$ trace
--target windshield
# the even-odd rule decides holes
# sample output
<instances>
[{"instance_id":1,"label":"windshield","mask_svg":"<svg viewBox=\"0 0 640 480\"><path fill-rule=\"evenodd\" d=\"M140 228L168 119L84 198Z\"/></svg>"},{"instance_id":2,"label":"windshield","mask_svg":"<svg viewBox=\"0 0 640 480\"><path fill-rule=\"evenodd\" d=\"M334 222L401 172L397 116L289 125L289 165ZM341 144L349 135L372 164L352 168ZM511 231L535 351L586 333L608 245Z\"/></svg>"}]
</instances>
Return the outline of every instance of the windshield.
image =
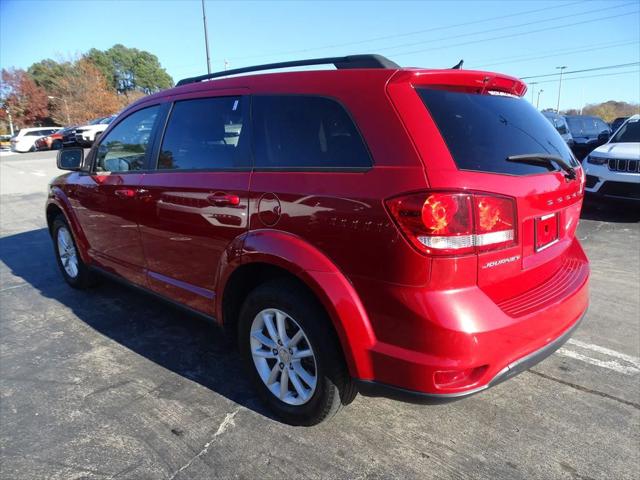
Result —
<instances>
[{"instance_id":1,"label":"windshield","mask_svg":"<svg viewBox=\"0 0 640 480\"><path fill-rule=\"evenodd\" d=\"M509 96L454 92L440 89L418 88L417 91L438 127L459 169L516 175L543 173L555 169L550 165L509 162L506 157L517 155L532 155L539 154L559 156L571 165L577 165L569 149L552 124L529 103L523 99Z\"/></svg>"},{"instance_id":2,"label":"windshield","mask_svg":"<svg viewBox=\"0 0 640 480\"><path fill-rule=\"evenodd\" d=\"M620 128L610 141L610 143L625 143L640 142L640 119L635 119L629 121Z\"/></svg>"}]
</instances>

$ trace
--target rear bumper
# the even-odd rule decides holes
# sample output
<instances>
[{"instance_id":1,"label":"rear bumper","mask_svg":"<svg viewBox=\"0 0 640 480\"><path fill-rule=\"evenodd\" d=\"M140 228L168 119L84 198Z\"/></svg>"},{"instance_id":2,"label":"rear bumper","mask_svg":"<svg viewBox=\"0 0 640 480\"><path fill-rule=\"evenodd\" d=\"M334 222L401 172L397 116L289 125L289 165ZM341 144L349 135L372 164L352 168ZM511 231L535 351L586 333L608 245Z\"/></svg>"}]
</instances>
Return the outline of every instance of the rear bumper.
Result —
<instances>
[{"instance_id":1,"label":"rear bumper","mask_svg":"<svg viewBox=\"0 0 640 480\"><path fill-rule=\"evenodd\" d=\"M557 269L549 269L546 278L513 297L498 302L476 285L450 290L436 290L398 285L366 284L356 280L355 285L362 298L374 331L375 341L367 351L368 362L355 376L364 395L380 395L382 390L395 397L414 392L436 402L446 401L476 393L505 380L536 363L557 349L573 331L587 310L589 267L588 261L578 241L574 240L557 260ZM454 372L471 372L452 383L438 383Z\"/></svg>"},{"instance_id":2,"label":"rear bumper","mask_svg":"<svg viewBox=\"0 0 640 480\"><path fill-rule=\"evenodd\" d=\"M501 383L531 368L545 359L567 342L584 319L585 313L578 320L561 335L543 347L511 363L505 367L486 384L470 390L447 394L428 393L405 389L373 381L361 380L356 380L359 393L365 396L389 398L410 403L427 404L438 404L447 403L465 398L485 390Z\"/></svg>"}]
</instances>

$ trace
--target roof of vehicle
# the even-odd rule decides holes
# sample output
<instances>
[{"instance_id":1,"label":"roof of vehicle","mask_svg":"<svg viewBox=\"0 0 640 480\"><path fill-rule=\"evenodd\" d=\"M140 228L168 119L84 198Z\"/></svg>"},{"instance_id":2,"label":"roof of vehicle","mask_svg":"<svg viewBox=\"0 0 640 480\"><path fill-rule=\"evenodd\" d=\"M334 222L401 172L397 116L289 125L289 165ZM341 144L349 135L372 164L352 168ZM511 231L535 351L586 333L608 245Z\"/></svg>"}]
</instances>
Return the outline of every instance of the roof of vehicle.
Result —
<instances>
[{"instance_id":1,"label":"roof of vehicle","mask_svg":"<svg viewBox=\"0 0 640 480\"><path fill-rule=\"evenodd\" d=\"M600 117L593 115L564 115L565 118L585 118L598 119L604 121Z\"/></svg>"},{"instance_id":2,"label":"roof of vehicle","mask_svg":"<svg viewBox=\"0 0 640 480\"><path fill-rule=\"evenodd\" d=\"M314 89L319 92L341 85L345 88L357 78L358 82L378 83L383 86L389 83L401 83L461 86L486 91L497 91L519 96L523 96L527 89L526 84L517 78L492 72L460 70L461 62L453 68L443 69L402 68L390 60L380 55L354 55L352 56L302 60L249 67L187 78L178 82L175 87L144 97L130 105L126 110L142 104L152 103L163 97L222 89L248 88L263 93L285 93L290 90ZM336 70L323 69L299 71L269 72L265 71L296 67L333 64Z\"/></svg>"}]
</instances>

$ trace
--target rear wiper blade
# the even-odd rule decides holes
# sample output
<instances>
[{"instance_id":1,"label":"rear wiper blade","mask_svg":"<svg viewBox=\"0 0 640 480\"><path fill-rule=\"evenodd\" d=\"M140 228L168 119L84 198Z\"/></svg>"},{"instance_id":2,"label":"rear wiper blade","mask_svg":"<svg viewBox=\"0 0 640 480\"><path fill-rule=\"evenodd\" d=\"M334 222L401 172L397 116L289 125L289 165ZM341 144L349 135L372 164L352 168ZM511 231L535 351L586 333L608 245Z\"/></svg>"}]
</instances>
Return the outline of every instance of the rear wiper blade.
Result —
<instances>
[{"instance_id":1,"label":"rear wiper blade","mask_svg":"<svg viewBox=\"0 0 640 480\"><path fill-rule=\"evenodd\" d=\"M522 154L520 155L514 155L507 157L507 161L513 162L534 164L543 165L550 165L552 166L557 165L566 172L565 177L571 180L578 178L573 167L566 162L562 157L556 155L544 154Z\"/></svg>"}]
</instances>

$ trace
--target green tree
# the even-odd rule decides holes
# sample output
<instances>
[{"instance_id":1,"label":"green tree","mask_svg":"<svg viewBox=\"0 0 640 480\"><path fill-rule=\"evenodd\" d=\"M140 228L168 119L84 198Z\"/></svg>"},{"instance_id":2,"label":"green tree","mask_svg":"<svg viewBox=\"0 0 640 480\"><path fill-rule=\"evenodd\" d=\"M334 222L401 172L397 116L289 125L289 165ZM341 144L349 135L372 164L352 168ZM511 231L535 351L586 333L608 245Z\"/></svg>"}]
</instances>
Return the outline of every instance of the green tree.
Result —
<instances>
[{"instance_id":1,"label":"green tree","mask_svg":"<svg viewBox=\"0 0 640 480\"><path fill-rule=\"evenodd\" d=\"M157 57L149 52L127 47L117 44L105 51L91 49L85 57L96 65L102 72L112 86L120 93L124 93L132 91L139 91L147 94L171 87L173 83L172 79L162 67Z\"/></svg>"},{"instance_id":2,"label":"green tree","mask_svg":"<svg viewBox=\"0 0 640 480\"><path fill-rule=\"evenodd\" d=\"M58 83L60 79L70 74L74 67L72 62L60 62L50 59L46 59L33 64L27 69L27 72L33 80L37 86L42 88L50 95L56 95L58 92Z\"/></svg>"}]
</instances>

